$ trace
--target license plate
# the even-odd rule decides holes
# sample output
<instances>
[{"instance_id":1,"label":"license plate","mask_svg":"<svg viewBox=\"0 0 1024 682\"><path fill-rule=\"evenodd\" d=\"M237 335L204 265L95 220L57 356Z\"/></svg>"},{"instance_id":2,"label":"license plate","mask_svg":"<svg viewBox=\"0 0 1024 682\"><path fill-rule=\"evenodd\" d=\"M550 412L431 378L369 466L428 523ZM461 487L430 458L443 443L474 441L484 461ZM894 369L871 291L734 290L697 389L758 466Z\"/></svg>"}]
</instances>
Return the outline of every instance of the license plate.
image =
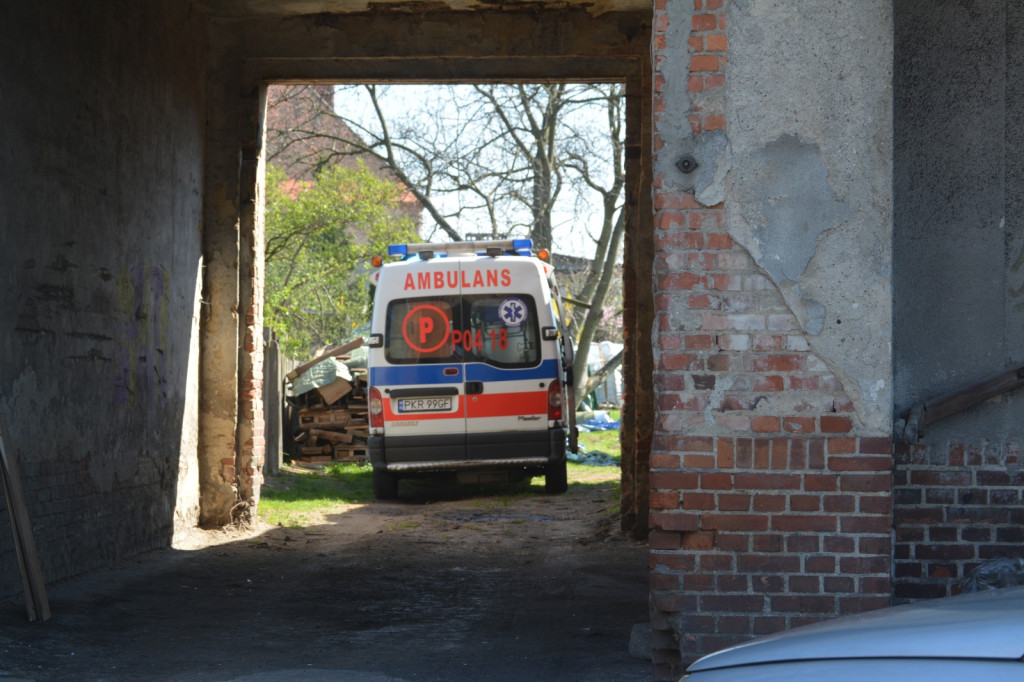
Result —
<instances>
[{"instance_id":1,"label":"license plate","mask_svg":"<svg viewBox=\"0 0 1024 682\"><path fill-rule=\"evenodd\" d=\"M398 413L425 412L450 411L452 406L452 397L439 397L437 398L407 398L398 400Z\"/></svg>"}]
</instances>

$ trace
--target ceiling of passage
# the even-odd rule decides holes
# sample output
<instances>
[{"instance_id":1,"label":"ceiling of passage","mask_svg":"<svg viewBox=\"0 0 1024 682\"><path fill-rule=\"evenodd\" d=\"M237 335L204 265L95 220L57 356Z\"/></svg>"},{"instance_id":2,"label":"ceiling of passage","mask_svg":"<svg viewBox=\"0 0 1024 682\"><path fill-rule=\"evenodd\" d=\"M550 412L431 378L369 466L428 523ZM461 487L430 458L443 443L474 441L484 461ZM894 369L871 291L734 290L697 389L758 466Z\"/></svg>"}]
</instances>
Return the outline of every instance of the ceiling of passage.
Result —
<instances>
[{"instance_id":1,"label":"ceiling of passage","mask_svg":"<svg viewBox=\"0 0 1024 682\"><path fill-rule=\"evenodd\" d=\"M240 17L258 15L288 16L325 13L336 14L370 12L396 12L411 13L441 11L506 10L548 10L583 9L595 15L613 11L651 10L651 0L194 0L194 4L211 16Z\"/></svg>"}]
</instances>

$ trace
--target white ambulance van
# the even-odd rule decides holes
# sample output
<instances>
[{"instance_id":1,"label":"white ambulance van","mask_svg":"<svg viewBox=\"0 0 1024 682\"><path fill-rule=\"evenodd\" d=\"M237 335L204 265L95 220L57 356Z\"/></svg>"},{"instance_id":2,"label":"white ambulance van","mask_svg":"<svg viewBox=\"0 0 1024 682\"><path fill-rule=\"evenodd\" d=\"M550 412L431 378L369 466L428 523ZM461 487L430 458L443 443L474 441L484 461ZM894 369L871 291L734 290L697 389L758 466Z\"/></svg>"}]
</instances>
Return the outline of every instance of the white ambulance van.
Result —
<instances>
[{"instance_id":1,"label":"white ambulance van","mask_svg":"<svg viewBox=\"0 0 1024 682\"><path fill-rule=\"evenodd\" d=\"M512 481L543 474L547 493L566 491L566 435L571 431L575 451L574 403L566 393L571 390L572 351L559 314L558 291L551 264L533 255L530 239L428 244L405 244L389 246L391 261L377 270L368 357L370 436L368 442L375 494L380 500L397 497L399 478L453 472L461 482Z\"/></svg>"}]
</instances>

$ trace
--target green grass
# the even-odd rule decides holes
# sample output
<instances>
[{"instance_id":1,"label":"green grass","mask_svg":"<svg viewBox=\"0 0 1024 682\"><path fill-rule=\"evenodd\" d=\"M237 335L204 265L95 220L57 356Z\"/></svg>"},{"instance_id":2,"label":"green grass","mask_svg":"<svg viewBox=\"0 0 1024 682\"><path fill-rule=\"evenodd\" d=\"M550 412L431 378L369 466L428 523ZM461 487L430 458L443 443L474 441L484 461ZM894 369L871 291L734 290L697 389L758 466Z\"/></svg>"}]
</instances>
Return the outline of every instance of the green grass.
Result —
<instances>
[{"instance_id":1,"label":"green grass","mask_svg":"<svg viewBox=\"0 0 1024 682\"><path fill-rule=\"evenodd\" d=\"M267 477L261 491L259 514L265 522L285 527L306 528L325 523L327 515L343 511L346 506L367 504L373 501L371 467L346 464L335 464L321 471L287 469L278 474ZM535 478L517 483L498 483L475 485L461 485L451 481L432 479L411 479L401 481L400 499L423 502L474 498L474 505L487 509L507 507L511 498L544 495L544 477ZM602 467L581 465L569 462L567 466L569 492L592 486L608 488L609 499L617 501L620 476L618 467ZM406 522L399 522L388 530L413 531Z\"/></svg>"},{"instance_id":2,"label":"green grass","mask_svg":"<svg viewBox=\"0 0 1024 682\"><path fill-rule=\"evenodd\" d=\"M621 453L620 434L619 430L606 431L580 432L578 438L579 444L587 451L599 450L607 453L613 457L616 461L621 461ZM608 412L611 420L615 421L621 419L620 410L609 410Z\"/></svg>"},{"instance_id":3,"label":"green grass","mask_svg":"<svg viewBox=\"0 0 1024 682\"><path fill-rule=\"evenodd\" d=\"M599 450L608 453L618 460L621 456L620 434L619 430L608 431L580 432L578 438L579 444L588 451Z\"/></svg>"},{"instance_id":4,"label":"green grass","mask_svg":"<svg viewBox=\"0 0 1024 682\"><path fill-rule=\"evenodd\" d=\"M267 522L276 525L298 527L318 522L319 517L344 505L365 504L373 499L372 482L372 471L371 467L336 463L321 471L287 471L267 478L262 488L259 509L260 516Z\"/></svg>"}]
</instances>

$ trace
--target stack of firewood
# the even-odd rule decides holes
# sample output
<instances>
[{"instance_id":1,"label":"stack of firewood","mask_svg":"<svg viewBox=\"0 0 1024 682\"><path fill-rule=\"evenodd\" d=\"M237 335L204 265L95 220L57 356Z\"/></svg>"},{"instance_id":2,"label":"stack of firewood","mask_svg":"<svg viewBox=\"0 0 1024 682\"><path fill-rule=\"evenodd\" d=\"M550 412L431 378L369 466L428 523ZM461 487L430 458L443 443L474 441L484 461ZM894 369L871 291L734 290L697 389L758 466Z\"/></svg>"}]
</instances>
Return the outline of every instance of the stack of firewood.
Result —
<instances>
[{"instance_id":1,"label":"stack of firewood","mask_svg":"<svg viewBox=\"0 0 1024 682\"><path fill-rule=\"evenodd\" d=\"M350 379L339 377L330 383L289 399L297 411L294 439L299 446L296 458L300 464L328 464L335 461L364 463L367 459L366 443L369 432L367 413L367 377L365 369L349 368ZM287 381L293 381L314 366L330 358L343 362L351 357L345 353L363 344L363 339L342 346L299 366L287 375Z\"/></svg>"}]
</instances>

